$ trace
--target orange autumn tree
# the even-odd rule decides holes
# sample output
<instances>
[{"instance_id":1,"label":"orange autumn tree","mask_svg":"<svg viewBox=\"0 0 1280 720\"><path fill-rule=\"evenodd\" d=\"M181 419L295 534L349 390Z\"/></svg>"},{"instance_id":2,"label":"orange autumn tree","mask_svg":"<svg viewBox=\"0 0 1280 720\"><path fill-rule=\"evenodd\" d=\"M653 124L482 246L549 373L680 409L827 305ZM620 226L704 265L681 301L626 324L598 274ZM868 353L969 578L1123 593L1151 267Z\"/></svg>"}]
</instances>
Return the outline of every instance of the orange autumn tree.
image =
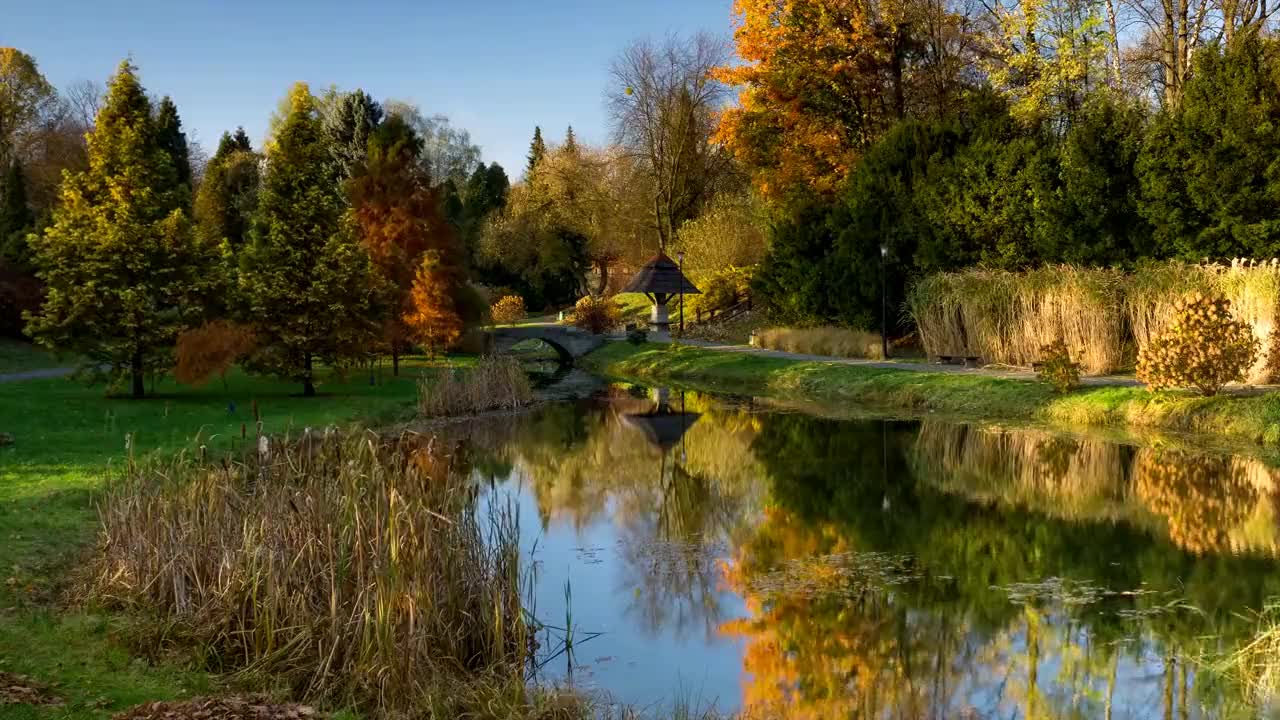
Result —
<instances>
[{"instance_id":1,"label":"orange autumn tree","mask_svg":"<svg viewBox=\"0 0 1280 720\"><path fill-rule=\"evenodd\" d=\"M752 173L756 185L765 197L777 200L800 190L826 197L836 192L864 150L894 122L912 115L942 111L957 99L965 86L963 75L970 62L972 40L964 27L965 21L936 0L735 0L736 27L734 37L739 62L715 69L713 77L740 88L739 105L722 112L717 136Z\"/></svg>"},{"instance_id":2,"label":"orange autumn tree","mask_svg":"<svg viewBox=\"0 0 1280 720\"><path fill-rule=\"evenodd\" d=\"M403 117L393 114L376 129L369 141L367 158L349 182L347 188L360 237L374 264L392 286L394 305L398 310L390 315L384 331L385 341L392 357L393 373L398 375L399 357L406 351L414 333L405 320L415 312L412 292L426 252L435 252L437 263L452 267L459 265L461 250L456 234L441 212L441 204L420 161L425 143ZM446 283L438 290L449 298L449 306L453 307L465 282L460 272L450 272L438 278Z\"/></svg>"},{"instance_id":3,"label":"orange autumn tree","mask_svg":"<svg viewBox=\"0 0 1280 720\"><path fill-rule=\"evenodd\" d=\"M224 320L215 320L185 331L178 336L175 352L174 376L178 382L198 387L204 385L215 375L219 376L226 389L226 374L235 363L250 354L257 347L254 333L246 326Z\"/></svg>"},{"instance_id":4,"label":"orange autumn tree","mask_svg":"<svg viewBox=\"0 0 1280 720\"><path fill-rule=\"evenodd\" d=\"M422 345L433 355L444 350L461 336L464 325L453 290L460 284L460 269L444 262L437 251L431 250L424 253L409 294L408 310L402 315L402 321L410 337Z\"/></svg>"}]
</instances>

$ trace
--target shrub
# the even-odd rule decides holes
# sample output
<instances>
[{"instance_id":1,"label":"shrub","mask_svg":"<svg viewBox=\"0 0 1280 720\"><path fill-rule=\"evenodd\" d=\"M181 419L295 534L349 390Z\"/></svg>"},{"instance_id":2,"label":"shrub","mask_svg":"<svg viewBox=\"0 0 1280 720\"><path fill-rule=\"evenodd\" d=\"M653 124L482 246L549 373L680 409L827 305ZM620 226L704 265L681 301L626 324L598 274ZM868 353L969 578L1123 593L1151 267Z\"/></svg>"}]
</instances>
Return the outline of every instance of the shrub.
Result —
<instances>
[{"instance_id":1,"label":"shrub","mask_svg":"<svg viewBox=\"0 0 1280 720\"><path fill-rule=\"evenodd\" d=\"M1139 354L1137 374L1153 390L1174 387L1192 387L1209 396L1215 395L1226 383L1245 380L1247 372L1259 355L1260 345L1248 324L1234 319L1231 312L1231 303L1227 299L1196 292L1175 304L1175 319L1162 334L1150 342Z\"/></svg>"},{"instance_id":2,"label":"shrub","mask_svg":"<svg viewBox=\"0 0 1280 720\"><path fill-rule=\"evenodd\" d=\"M699 311L705 314L728 309L749 296L751 284L756 270L755 266L741 267L729 266L699 281L698 286L702 294L686 296L685 300L686 304L687 319L697 319Z\"/></svg>"},{"instance_id":3,"label":"shrub","mask_svg":"<svg viewBox=\"0 0 1280 720\"><path fill-rule=\"evenodd\" d=\"M475 368L450 368L434 379L425 379L419 382L419 408L421 415L429 417L469 414L492 409L510 409L526 405L532 401L532 391L527 377L517 361L509 357L489 357L481 360Z\"/></svg>"},{"instance_id":4,"label":"shrub","mask_svg":"<svg viewBox=\"0 0 1280 720\"><path fill-rule=\"evenodd\" d=\"M185 331L178 336L175 352L176 360L174 375L178 382L194 386L203 386L215 375L219 376L225 385L225 375L235 363L250 354L256 346L255 334L247 327L223 320L213 320L199 327Z\"/></svg>"},{"instance_id":5,"label":"shrub","mask_svg":"<svg viewBox=\"0 0 1280 720\"><path fill-rule=\"evenodd\" d=\"M526 318L527 314L523 298L517 295L508 295L502 297L491 306L490 315L493 323L506 325L518 323Z\"/></svg>"},{"instance_id":6,"label":"shrub","mask_svg":"<svg viewBox=\"0 0 1280 720\"><path fill-rule=\"evenodd\" d=\"M1059 393L1065 393L1078 386L1080 377L1079 365L1071 360L1070 354L1064 341L1060 339L1041 348L1041 360L1037 375L1040 380L1049 384Z\"/></svg>"},{"instance_id":7,"label":"shrub","mask_svg":"<svg viewBox=\"0 0 1280 720\"><path fill-rule=\"evenodd\" d=\"M836 327L817 327L813 328L768 328L757 332L757 346L765 348L795 353L871 359L883 359L881 338L878 334Z\"/></svg>"},{"instance_id":8,"label":"shrub","mask_svg":"<svg viewBox=\"0 0 1280 720\"><path fill-rule=\"evenodd\" d=\"M627 331L627 341L634 345L640 345L646 343L648 336L648 329L644 327L640 326Z\"/></svg>"},{"instance_id":9,"label":"shrub","mask_svg":"<svg viewBox=\"0 0 1280 720\"><path fill-rule=\"evenodd\" d=\"M597 298L589 295L582 298L576 303L572 316L572 323L577 327L595 334L600 334L609 330L618 325L620 321L620 311L615 301L609 297L603 297Z\"/></svg>"}]
</instances>

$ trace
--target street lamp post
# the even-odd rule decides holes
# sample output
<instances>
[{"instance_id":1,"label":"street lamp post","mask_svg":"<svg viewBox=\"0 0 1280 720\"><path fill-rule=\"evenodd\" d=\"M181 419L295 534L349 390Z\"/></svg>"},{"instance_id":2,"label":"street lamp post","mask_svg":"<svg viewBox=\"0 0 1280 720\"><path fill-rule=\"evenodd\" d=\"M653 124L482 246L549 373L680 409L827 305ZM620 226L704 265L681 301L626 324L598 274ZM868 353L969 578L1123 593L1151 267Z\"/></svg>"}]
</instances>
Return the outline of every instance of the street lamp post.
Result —
<instances>
[{"instance_id":1,"label":"street lamp post","mask_svg":"<svg viewBox=\"0 0 1280 720\"><path fill-rule=\"evenodd\" d=\"M680 316L679 327L681 340L683 339L685 328L684 323L685 317L685 313L683 301L683 287L684 283L683 268L683 264L684 252L680 250L677 254L677 258L680 277L679 280L679 294Z\"/></svg>"},{"instance_id":2,"label":"street lamp post","mask_svg":"<svg viewBox=\"0 0 1280 720\"><path fill-rule=\"evenodd\" d=\"M887 296L886 273L885 269L888 250L887 245L880 244L881 272L882 318L881 328L882 350L882 357L888 360L889 354L887 339Z\"/></svg>"}]
</instances>

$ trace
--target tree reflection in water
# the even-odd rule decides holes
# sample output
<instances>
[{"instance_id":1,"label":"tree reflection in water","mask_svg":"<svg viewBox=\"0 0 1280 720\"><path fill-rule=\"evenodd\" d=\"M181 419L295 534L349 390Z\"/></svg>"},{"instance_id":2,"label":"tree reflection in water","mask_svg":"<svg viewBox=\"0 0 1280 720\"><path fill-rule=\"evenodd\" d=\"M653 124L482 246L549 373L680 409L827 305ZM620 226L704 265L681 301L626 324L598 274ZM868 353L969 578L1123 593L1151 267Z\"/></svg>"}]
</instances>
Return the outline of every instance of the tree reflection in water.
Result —
<instances>
[{"instance_id":1,"label":"tree reflection in water","mask_svg":"<svg viewBox=\"0 0 1280 720\"><path fill-rule=\"evenodd\" d=\"M695 630L745 642L742 706L793 718L1110 717L1221 717L1257 714L1237 701L1229 684L1198 672L1189 658L1221 656L1253 638L1249 612L1280 592L1274 472L1259 462L1172 450L1149 450L1032 430L1002 430L944 423L841 421L765 412L695 394L658 397L620 390L610 402L553 405L528 418L480 467L508 467L529 486L544 527L557 522L579 529L606 521L616 529L623 577L639 591L620 612L650 632ZM746 617L725 617L725 590L744 598Z\"/></svg>"}]
</instances>

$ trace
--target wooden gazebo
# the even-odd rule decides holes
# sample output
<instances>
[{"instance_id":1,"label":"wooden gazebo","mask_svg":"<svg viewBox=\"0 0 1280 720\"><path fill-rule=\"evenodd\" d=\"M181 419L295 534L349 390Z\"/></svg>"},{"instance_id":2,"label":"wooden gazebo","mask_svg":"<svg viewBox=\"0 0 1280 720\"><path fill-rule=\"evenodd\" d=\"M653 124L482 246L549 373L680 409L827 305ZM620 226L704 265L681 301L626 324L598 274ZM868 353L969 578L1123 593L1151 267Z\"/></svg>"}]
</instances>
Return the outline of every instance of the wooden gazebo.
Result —
<instances>
[{"instance_id":1,"label":"wooden gazebo","mask_svg":"<svg viewBox=\"0 0 1280 720\"><path fill-rule=\"evenodd\" d=\"M700 290L684 276L676 262L662 252L648 261L636 274L621 292L644 293L653 304L650 323L656 330L664 331L669 328L670 323L667 305L674 296L700 294Z\"/></svg>"}]
</instances>

